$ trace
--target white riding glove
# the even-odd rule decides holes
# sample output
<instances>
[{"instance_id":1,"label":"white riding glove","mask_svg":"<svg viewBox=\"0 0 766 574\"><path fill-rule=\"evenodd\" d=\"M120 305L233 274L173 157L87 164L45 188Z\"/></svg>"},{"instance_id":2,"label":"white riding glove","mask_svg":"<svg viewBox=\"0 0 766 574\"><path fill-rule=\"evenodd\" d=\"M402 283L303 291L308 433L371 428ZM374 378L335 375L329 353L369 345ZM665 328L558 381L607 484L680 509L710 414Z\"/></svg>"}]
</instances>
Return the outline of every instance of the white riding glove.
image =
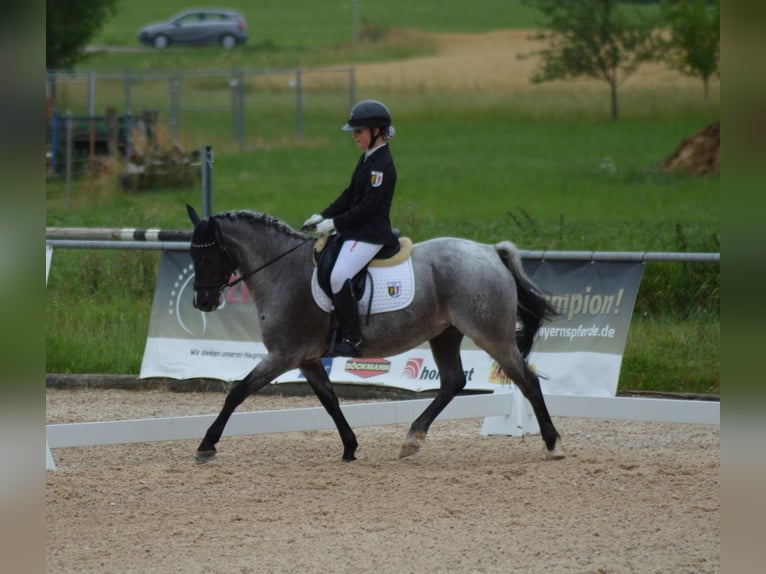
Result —
<instances>
[{"instance_id":1,"label":"white riding glove","mask_svg":"<svg viewBox=\"0 0 766 574\"><path fill-rule=\"evenodd\" d=\"M318 224L324 219L321 215L317 214L313 214L311 217L306 220L303 226L305 228L312 227Z\"/></svg>"},{"instance_id":2,"label":"white riding glove","mask_svg":"<svg viewBox=\"0 0 766 574\"><path fill-rule=\"evenodd\" d=\"M325 236L329 236L335 229L333 219L324 219L318 223L316 227L316 233L318 237Z\"/></svg>"}]
</instances>

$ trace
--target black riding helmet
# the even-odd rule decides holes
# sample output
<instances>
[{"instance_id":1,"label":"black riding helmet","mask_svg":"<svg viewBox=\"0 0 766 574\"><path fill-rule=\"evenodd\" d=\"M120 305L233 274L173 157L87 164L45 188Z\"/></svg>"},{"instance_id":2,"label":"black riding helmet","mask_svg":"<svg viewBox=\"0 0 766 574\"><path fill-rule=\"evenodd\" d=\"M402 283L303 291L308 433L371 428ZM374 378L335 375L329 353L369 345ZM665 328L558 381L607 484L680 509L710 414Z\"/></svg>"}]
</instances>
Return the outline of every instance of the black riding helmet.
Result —
<instances>
[{"instance_id":1,"label":"black riding helmet","mask_svg":"<svg viewBox=\"0 0 766 574\"><path fill-rule=\"evenodd\" d=\"M345 131L351 131L361 128L380 128L379 135L383 135L384 139L389 139L393 136L393 131L391 127L392 119L388 108L380 101L367 99L360 101L352 107L346 124L341 129ZM371 148L377 139L377 135L371 139L370 146ZM388 135L390 131L390 138Z\"/></svg>"}]
</instances>

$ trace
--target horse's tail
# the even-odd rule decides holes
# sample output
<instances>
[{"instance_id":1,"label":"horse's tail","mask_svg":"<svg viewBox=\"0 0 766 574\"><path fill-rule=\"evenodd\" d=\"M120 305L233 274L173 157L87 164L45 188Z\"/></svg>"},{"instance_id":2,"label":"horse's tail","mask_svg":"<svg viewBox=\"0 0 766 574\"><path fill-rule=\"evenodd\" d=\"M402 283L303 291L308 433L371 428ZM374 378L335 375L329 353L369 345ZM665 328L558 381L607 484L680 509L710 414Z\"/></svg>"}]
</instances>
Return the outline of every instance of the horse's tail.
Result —
<instances>
[{"instance_id":1,"label":"horse's tail","mask_svg":"<svg viewBox=\"0 0 766 574\"><path fill-rule=\"evenodd\" d=\"M494 246L501 259L513 276L517 287L518 303L518 317L523 327L517 330L516 340L523 357L526 358L531 350L535 335L543 322L547 319L556 315L557 311L549 302L542 293L526 274L523 268L520 254L516 246L511 241L503 241Z\"/></svg>"}]
</instances>

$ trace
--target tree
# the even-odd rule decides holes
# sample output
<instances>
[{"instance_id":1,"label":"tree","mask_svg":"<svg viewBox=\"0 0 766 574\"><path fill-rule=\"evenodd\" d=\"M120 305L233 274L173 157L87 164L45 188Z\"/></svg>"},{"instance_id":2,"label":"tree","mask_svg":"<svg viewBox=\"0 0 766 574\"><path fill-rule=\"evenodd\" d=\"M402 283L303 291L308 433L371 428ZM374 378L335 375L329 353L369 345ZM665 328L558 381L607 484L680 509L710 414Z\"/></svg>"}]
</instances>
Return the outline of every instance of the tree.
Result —
<instances>
[{"instance_id":1,"label":"tree","mask_svg":"<svg viewBox=\"0 0 766 574\"><path fill-rule=\"evenodd\" d=\"M618 88L642 63L655 59L659 45L653 33L655 22L640 15L638 9L628 16L625 6L619 6L617 0L526 0L528 4L537 7L547 18L546 30L535 35L534 39L548 42L548 47L528 55L539 55L542 60L541 66L530 79L536 83L561 79L588 77L607 82L610 88L611 120L616 121L618 117Z\"/></svg>"},{"instance_id":2,"label":"tree","mask_svg":"<svg viewBox=\"0 0 766 574\"><path fill-rule=\"evenodd\" d=\"M704 87L704 101L708 102L709 92L709 80L714 74L719 73L720 45L720 0L715 0L711 8L707 0L681 0L674 2L663 0L662 12L670 28L670 38L666 41L665 59L672 67L685 75L701 79Z\"/></svg>"},{"instance_id":3,"label":"tree","mask_svg":"<svg viewBox=\"0 0 766 574\"><path fill-rule=\"evenodd\" d=\"M93 36L98 32L105 21L117 12L117 5L119 0L46 0L46 68L69 68L83 58L85 48Z\"/></svg>"}]
</instances>

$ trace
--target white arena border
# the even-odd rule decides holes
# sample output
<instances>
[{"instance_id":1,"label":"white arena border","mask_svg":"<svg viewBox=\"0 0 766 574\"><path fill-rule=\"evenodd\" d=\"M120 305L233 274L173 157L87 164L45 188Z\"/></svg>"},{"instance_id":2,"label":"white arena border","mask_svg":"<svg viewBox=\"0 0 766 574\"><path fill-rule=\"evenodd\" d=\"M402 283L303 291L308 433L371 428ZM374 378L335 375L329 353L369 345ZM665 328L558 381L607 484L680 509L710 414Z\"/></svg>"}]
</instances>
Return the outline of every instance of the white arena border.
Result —
<instances>
[{"instance_id":1,"label":"white arena border","mask_svg":"<svg viewBox=\"0 0 766 574\"><path fill-rule=\"evenodd\" d=\"M78 423L46 424L47 455L45 468L56 469L50 448L76 447L194 439L201 439L217 414ZM563 417L720 425L720 402L655 398L566 396L560 395L546 395L545 400L552 417ZM481 434L503 434L513 436L538 433L539 429L527 402L514 387L509 391L456 397L438 417L438 421L467 418L486 417ZM301 408L233 413L222 436L240 436L316 430L334 429L335 425L323 407ZM350 425L356 427L411 423L431 403L431 398L347 405L341 407Z\"/></svg>"}]
</instances>

